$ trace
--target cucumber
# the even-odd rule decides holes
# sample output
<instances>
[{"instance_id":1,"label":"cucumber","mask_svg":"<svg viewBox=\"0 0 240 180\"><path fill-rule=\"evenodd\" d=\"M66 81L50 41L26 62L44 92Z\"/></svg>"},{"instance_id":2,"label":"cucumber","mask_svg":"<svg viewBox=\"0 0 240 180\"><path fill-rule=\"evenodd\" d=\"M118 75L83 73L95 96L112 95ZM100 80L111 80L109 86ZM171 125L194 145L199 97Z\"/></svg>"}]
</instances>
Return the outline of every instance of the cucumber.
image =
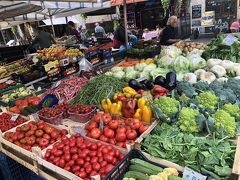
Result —
<instances>
[{"instance_id":1,"label":"cucumber","mask_svg":"<svg viewBox=\"0 0 240 180\"><path fill-rule=\"evenodd\" d=\"M143 166L137 165L130 165L129 170L131 171L135 171L143 173L149 175L155 175L159 173L159 172L152 170Z\"/></svg>"},{"instance_id":2,"label":"cucumber","mask_svg":"<svg viewBox=\"0 0 240 180\"><path fill-rule=\"evenodd\" d=\"M129 161L132 163L130 164L139 165L143 167L147 168L159 173L163 171L163 169L161 167L154 165L150 163L137 158L135 158Z\"/></svg>"},{"instance_id":3,"label":"cucumber","mask_svg":"<svg viewBox=\"0 0 240 180\"><path fill-rule=\"evenodd\" d=\"M181 177L175 176L168 176L168 180L183 180Z\"/></svg>"},{"instance_id":4,"label":"cucumber","mask_svg":"<svg viewBox=\"0 0 240 180\"><path fill-rule=\"evenodd\" d=\"M21 110L20 113L21 114L25 116L28 116L29 114L29 113L25 108Z\"/></svg>"},{"instance_id":5,"label":"cucumber","mask_svg":"<svg viewBox=\"0 0 240 180\"><path fill-rule=\"evenodd\" d=\"M124 176L124 177L129 178L134 178L138 180L149 180L149 176L143 173L135 171L128 171Z\"/></svg>"}]
</instances>

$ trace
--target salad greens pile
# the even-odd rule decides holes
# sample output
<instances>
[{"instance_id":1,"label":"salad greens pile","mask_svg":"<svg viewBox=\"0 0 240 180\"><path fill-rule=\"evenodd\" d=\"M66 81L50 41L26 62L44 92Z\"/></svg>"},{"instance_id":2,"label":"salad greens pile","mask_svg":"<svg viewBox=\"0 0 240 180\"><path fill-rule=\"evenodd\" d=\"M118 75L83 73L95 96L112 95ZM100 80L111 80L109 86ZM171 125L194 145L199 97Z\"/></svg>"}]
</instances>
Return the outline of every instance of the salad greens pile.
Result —
<instances>
[{"instance_id":1,"label":"salad greens pile","mask_svg":"<svg viewBox=\"0 0 240 180\"><path fill-rule=\"evenodd\" d=\"M214 38L208 46L208 47L204 52L202 55L205 59L214 58L221 59L225 60L223 59L231 60L231 61L239 63L240 61L240 53L239 55L240 49L240 39L239 35L233 35L239 40L235 42L230 46L225 43L224 40L227 36L226 34L222 34L215 38Z\"/></svg>"},{"instance_id":2,"label":"salad greens pile","mask_svg":"<svg viewBox=\"0 0 240 180\"><path fill-rule=\"evenodd\" d=\"M181 165L183 166L187 166L197 171L211 175L214 179L218 180L223 179L228 179L231 173L231 169L234 159L234 155L236 147L233 143L225 140L226 136L222 139L213 138L207 136L203 137L181 132L179 128L175 125L169 125L164 123L160 126L161 125L156 126L152 133L147 136L142 143L142 150L146 152L155 157L166 159Z\"/></svg>"}]
</instances>

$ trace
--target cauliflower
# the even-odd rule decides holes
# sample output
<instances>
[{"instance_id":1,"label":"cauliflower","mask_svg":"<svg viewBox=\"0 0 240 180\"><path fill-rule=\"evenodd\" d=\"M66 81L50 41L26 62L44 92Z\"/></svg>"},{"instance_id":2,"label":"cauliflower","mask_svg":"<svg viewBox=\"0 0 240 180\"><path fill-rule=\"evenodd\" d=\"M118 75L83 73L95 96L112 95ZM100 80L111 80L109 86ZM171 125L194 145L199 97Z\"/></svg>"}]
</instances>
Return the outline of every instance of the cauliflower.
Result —
<instances>
[{"instance_id":1,"label":"cauliflower","mask_svg":"<svg viewBox=\"0 0 240 180\"><path fill-rule=\"evenodd\" d=\"M199 111L198 110L184 107L180 110L178 119L180 126L179 126L182 131L191 133L195 132L199 132L200 130L198 124L196 122L196 118L199 114Z\"/></svg>"},{"instance_id":2,"label":"cauliflower","mask_svg":"<svg viewBox=\"0 0 240 180\"><path fill-rule=\"evenodd\" d=\"M208 59L207 62L207 66L210 68L216 65L218 65L223 61L219 59Z\"/></svg>"},{"instance_id":3,"label":"cauliflower","mask_svg":"<svg viewBox=\"0 0 240 180\"><path fill-rule=\"evenodd\" d=\"M236 130L237 125L235 121L235 118L230 115L230 114L223 110L218 110L218 112L217 110L213 116L214 120L215 120L214 122L214 126L217 132L217 133L221 135L223 132L224 129L225 131L229 137L231 137L235 136Z\"/></svg>"},{"instance_id":4,"label":"cauliflower","mask_svg":"<svg viewBox=\"0 0 240 180\"><path fill-rule=\"evenodd\" d=\"M226 71L225 68L219 65L216 65L212 67L211 70L211 71L219 77L222 77L226 75Z\"/></svg>"},{"instance_id":5,"label":"cauliflower","mask_svg":"<svg viewBox=\"0 0 240 180\"><path fill-rule=\"evenodd\" d=\"M205 73L206 71L203 69L199 69L194 72L194 74L198 77L196 78L200 79L201 75Z\"/></svg>"},{"instance_id":6,"label":"cauliflower","mask_svg":"<svg viewBox=\"0 0 240 180\"><path fill-rule=\"evenodd\" d=\"M155 99L154 102L161 110L165 116L170 117L170 116L172 113L176 113L178 110L180 102L175 99L170 97L162 96L158 99Z\"/></svg>"},{"instance_id":7,"label":"cauliflower","mask_svg":"<svg viewBox=\"0 0 240 180\"><path fill-rule=\"evenodd\" d=\"M195 84L197 81L197 76L193 73L186 73L183 78L183 80L187 81L191 84Z\"/></svg>"},{"instance_id":8,"label":"cauliflower","mask_svg":"<svg viewBox=\"0 0 240 180\"><path fill-rule=\"evenodd\" d=\"M217 79L220 83L224 84L223 83L227 82L228 78L222 77Z\"/></svg>"},{"instance_id":9,"label":"cauliflower","mask_svg":"<svg viewBox=\"0 0 240 180\"><path fill-rule=\"evenodd\" d=\"M233 70L234 66L234 63L231 61L228 60L224 60L219 64L226 69L228 71Z\"/></svg>"},{"instance_id":10,"label":"cauliflower","mask_svg":"<svg viewBox=\"0 0 240 180\"><path fill-rule=\"evenodd\" d=\"M240 64L239 63L235 63L234 68L233 66L233 70L236 74L236 76L240 76Z\"/></svg>"},{"instance_id":11,"label":"cauliflower","mask_svg":"<svg viewBox=\"0 0 240 180\"><path fill-rule=\"evenodd\" d=\"M210 72L206 72L202 74L201 73L200 79L203 81L207 82L209 84L215 80L216 79L216 75L215 77L214 73Z\"/></svg>"},{"instance_id":12,"label":"cauliflower","mask_svg":"<svg viewBox=\"0 0 240 180\"><path fill-rule=\"evenodd\" d=\"M215 109L217 105L219 98L220 97L218 97L213 93L209 91L207 91L202 93L201 93L197 96L196 97L197 101L198 99L200 103L200 107L205 107L211 109Z\"/></svg>"},{"instance_id":13,"label":"cauliflower","mask_svg":"<svg viewBox=\"0 0 240 180\"><path fill-rule=\"evenodd\" d=\"M164 168L163 172L164 172L169 176L178 176L179 174L177 170L178 169L172 168Z\"/></svg>"},{"instance_id":14,"label":"cauliflower","mask_svg":"<svg viewBox=\"0 0 240 180\"><path fill-rule=\"evenodd\" d=\"M240 116L240 109L238 105L237 104L233 104L229 103L222 106L224 107L220 108L225 111L231 115L232 116L236 118Z\"/></svg>"}]
</instances>

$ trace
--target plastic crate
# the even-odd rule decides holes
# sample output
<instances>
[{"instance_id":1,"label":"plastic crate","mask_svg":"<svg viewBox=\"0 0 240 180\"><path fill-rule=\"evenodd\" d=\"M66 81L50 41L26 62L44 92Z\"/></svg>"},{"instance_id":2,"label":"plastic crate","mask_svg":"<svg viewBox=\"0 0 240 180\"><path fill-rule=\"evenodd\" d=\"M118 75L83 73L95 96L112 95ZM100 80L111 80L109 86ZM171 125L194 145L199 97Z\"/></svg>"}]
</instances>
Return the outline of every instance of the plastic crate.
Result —
<instances>
[{"instance_id":1,"label":"plastic crate","mask_svg":"<svg viewBox=\"0 0 240 180\"><path fill-rule=\"evenodd\" d=\"M6 180L43 180L43 178L34 173L30 170L25 167L12 159L4 154L5 153L0 153L0 162L1 160L0 167L0 178Z\"/></svg>"}]
</instances>

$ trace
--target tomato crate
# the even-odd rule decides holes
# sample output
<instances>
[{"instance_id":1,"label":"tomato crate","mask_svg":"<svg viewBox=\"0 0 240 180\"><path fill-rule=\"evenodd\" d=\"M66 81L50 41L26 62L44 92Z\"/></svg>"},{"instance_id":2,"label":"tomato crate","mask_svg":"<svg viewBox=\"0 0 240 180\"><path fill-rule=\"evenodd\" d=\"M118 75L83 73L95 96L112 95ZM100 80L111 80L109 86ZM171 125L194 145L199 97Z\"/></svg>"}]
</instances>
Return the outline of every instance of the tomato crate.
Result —
<instances>
[{"instance_id":1,"label":"tomato crate","mask_svg":"<svg viewBox=\"0 0 240 180\"><path fill-rule=\"evenodd\" d=\"M61 142L59 141L55 143L38 153L37 158L38 166L40 171L46 173L44 174L48 174L48 178L49 177L57 179L66 179L77 180L81 180L81 178L73 173L62 168L44 159L44 157L47 151L51 149L52 149L55 144ZM101 180L100 175L94 175L96 176L91 176L91 179L94 180ZM79 136L82 137L83 137L84 140L88 140L92 142L97 142L100 140L93 140L87 137ZM113 147L113 149L118 149L121 153L125 155L127 152L124 150L117 148ZM104 145L109 145L106 143L101 143ZM71 137L70 133L67 137ZM76 166L76 163L75 164Z\"/></svg>"}]
</instances>

